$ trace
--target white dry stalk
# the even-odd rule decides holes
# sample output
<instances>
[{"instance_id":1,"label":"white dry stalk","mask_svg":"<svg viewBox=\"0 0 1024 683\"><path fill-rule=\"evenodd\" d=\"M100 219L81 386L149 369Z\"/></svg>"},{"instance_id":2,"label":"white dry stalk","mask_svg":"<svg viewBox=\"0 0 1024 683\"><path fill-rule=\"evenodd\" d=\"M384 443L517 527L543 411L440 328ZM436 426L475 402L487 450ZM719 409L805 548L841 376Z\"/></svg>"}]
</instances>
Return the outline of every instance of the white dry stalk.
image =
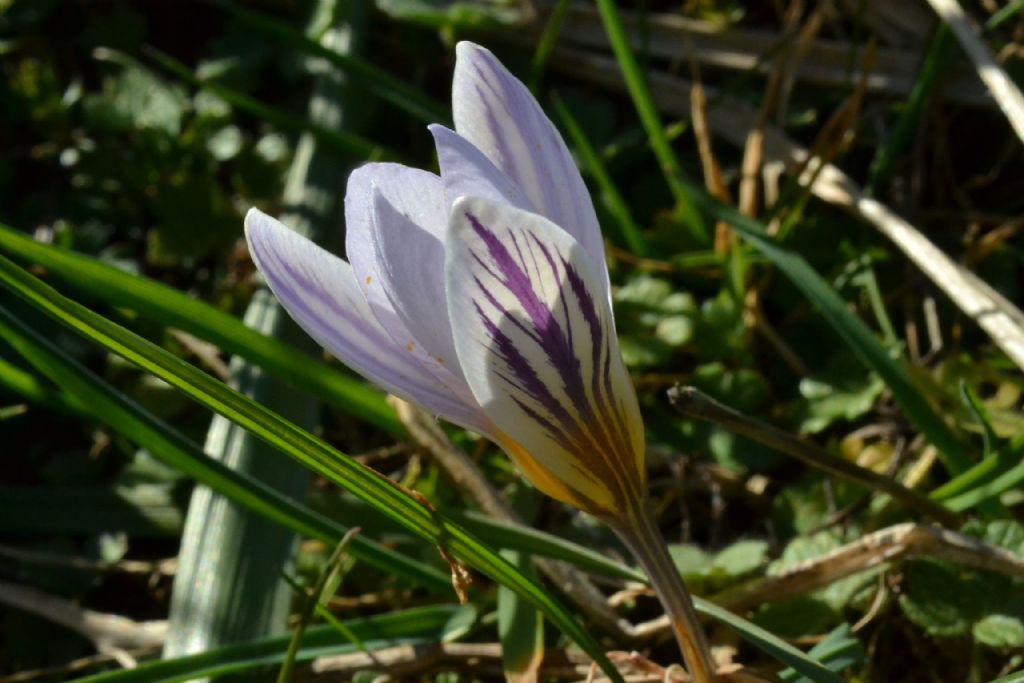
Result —
<instances>
[{"instance_id":1,"label":"white dry stalk","mask_svg":"<svg viewBox=\"0 0 1024 683\"><path fill-rule=\"evenodd\" d=\"M981 39L957 0L927 0L934 11L951 29L964 50L974 64L979 77L986 85L1020 139L1024 142L1024 96L997 61Z\"/></svg>"}]
</instances>

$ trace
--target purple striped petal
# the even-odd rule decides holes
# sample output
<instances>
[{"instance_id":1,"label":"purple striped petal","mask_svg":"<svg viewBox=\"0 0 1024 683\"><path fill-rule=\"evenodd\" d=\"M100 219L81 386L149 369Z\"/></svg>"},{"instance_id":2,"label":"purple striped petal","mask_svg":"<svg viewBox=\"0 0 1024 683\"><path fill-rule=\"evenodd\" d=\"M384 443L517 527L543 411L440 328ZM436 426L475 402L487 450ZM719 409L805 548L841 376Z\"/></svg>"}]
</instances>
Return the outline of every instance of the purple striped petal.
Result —
<instances>
[{"instance_id":1,"label":"purple striped petal","mask_svg":"<svg viewBox=\"0 0 1024 683\"><path fill-rule=\"evenodd\" d=\"M601 233L592 202L576 165L561 136L528 89L517 79L486 49L468 42L460 42L456 48L457 57L453 87L453 113L456 131L476 147L521 188L537 212L563 228L579 242L594 266L603 272L594 282L608 292L607 269Z\"/></svg>"},{"instance_id":2,"label":"purple striped petal","mask_svg":"<svg viewBox=\"0 0 1024 683\"><path fill-rule=\"evenodd\" d=\"M446 276L449 310L461 365L475 397L489 418L549 475L548 481L533 481L548 494L599 515L610 515L640 499L644 490L643 431L635 394L621 359L607 298L594 285L601 275L573 237L544 217L481 198L462 198L453 207L447 243ZM566 490L547 490L551 480L563 483Z\"/></svg>"},{"instance_id":3,"label":"purple striped petal","mask_svg":"<svg viewBox=\"0 0 1024 683\"><path fill-rule=\"evenodd\" d=\"M351 266L254 208L246 216L245 229L251 255L271 289L291 316L314 339L352 369L396 396L420 405L448 420L478 431L487 429L487 423L475 406L467 406L414 360L405 348L398 345L376 320L359 289Z\"/></svg>"}]
</instances>

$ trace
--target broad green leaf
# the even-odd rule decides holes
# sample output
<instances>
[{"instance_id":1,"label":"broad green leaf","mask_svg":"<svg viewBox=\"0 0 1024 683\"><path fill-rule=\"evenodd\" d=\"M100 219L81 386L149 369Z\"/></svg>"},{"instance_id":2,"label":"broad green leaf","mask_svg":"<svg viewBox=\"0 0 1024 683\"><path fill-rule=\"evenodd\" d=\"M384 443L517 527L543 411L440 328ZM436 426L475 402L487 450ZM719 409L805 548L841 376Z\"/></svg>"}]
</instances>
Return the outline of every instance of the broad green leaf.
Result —
<instances>
[{"instance_id":1,"label":"broad green leaf","mask_svg":"<svg viewBox=\"0 0 1024 683\"><path fill-rule=\"evenodd\" d=\"M564 607L495 552L440 513L431 510L384 478L323 442L159 347L61 295L5 258L0 256L0 283L10 291L61 323L175 386L205 406L230 419L333 483L351 492L382 513L430 543L444 546L453 554L500 583L514 590L542 610L549 619L594 659L613 680L621 682L621 677L594 639Z\"/></svg>"},{"instance_id":2,"label":"broad green leaf","mask_svg":"<svg viewBox=\"0 0 1024 683\"><path fill-rule=\"evenodd\" d=\"M753 618L755 623L786 638L793 639L819 634L832 628L840 618L840 614L822 599L810 596L801 596L794 599L766 604L756 611Z\"/></svg>"},{"instance_id":3,"label":"broad green leaf","mask_svg":"<svg viewBox=\"0 0 1024 683\"><path fill-rule=\"evenodd\" d=\"M266 104L242 92L195 75L188 67L169 55L155 48L147 47L143 51L146 56L158 65L192 87L207 89L239 110L244 111L284 130L295 132L307 131L315 135L322 142L355 159L382 158L394 159L398 156L373 142L353 133L331 129L289 112ZM118 56L122 61L125 56Z\"/></svg>"},{"instance_id":4,"label":"broad green leaf","mask_svg":"<svg viewBox=\"0 0 1024 683\"><path fill-rule=\"evenodd\" d=\"M1019 609L1016 614L990 614L975 622L972 628L972 634L977 641L993 649L1002 650L1024 647L1024 621Z\"/></svg>"},{"instance_id":5,"label":"broad green leaf","mask_svg":"<svg viewBox=\"0 0 1024 683\"><path fill-rule=\"evenodd\" d=\"M898 601L905 615L932 636L943 637L962 636L970 632L974 623L981 618L990 602L990 595L983 580L975 573L938 562L921 560L904 565L904 590Z\"/></svg>"},{"instance_id":6,"label":"broad green leaf","mask_svg":"<svg viewBox=\"0 0 1024 683\"><path fill-rule=\"evenodd\" d=\"M513 3L507 3L500 0L376 0L376 6L383 13L397 20L413 22L433 27L450 29L454 27L469 29L493 28L521 24L525 19L523 9Z\"/></svg>"},{"instance_id":7,"label":"broad green leaf","mask_svg":"<svg viewBox=\"0 0 1024 683\"><path fill-rule=\"evenodd\" d=\"M159 282L131 274L86 256L55 246L42 244L0 223L0 250L26 261L37 264L82 291L113 305L129 308L154 321L189 332L216 345L225 352L241 356L277 375L339 406L351 414L396 434L403 432L401 425L379 391L282 343L249 328L235 317Z\"/></svg>"}]
</instances>

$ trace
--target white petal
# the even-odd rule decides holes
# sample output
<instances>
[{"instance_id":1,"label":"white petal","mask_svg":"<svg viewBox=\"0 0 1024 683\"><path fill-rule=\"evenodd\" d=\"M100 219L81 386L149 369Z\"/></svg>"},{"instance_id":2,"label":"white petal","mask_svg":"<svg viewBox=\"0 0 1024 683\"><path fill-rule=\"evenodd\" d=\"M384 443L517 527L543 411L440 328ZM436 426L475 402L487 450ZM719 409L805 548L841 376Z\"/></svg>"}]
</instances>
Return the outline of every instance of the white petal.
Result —
<instances>
[{"instance_id":1,"label":"white petal","mask_svg":"<svg viewBox=\"0 0 1024 683\"><path fill-rule=\"evenodd\" d=\"M457 57L453 87L453 114L456 131L481 151L522 189L536 211L564 229L580 243L595 266L607 271L601 233L592 202L576 165L561 136L528 89L517 79L486 49L469 42L460 42L456 48ZM607 272L594 282L607 290Z\"/></svg>"},{"instance_id":2,"label":"white petal","mask_svg":"<svg viewBox=\"0 0 1024 683\"><path fill-rule=\"evenodd\" d=\"M266 215L254 209L246 215L245 227L251 255L271 289L288 312L307 333L352 369L391 393L425 408L453 422L477 430L487 425L474 405L470 407L455 398L447 388L419 365L404 348L395 343L376 320L360 291L350 265Z\"/></svg>"},{"instance_id":3,"label":"white petal","mask_svg":"<svg viewBox=\"0 0 1024 683\"><path fill-rule=\"evenodd\" d=\"M445 270L449 307L459 359L471 389L486 415L557 481L565 483L574 493L570 502L591 501L584 509L609 511L641 494L643 487L643 431L635 393L623 366L607 300L593 284L600 277L576 240L552 222L536 214L478 198L464 198L455 203L450 223Z\"/></svg>"}]
</instances>

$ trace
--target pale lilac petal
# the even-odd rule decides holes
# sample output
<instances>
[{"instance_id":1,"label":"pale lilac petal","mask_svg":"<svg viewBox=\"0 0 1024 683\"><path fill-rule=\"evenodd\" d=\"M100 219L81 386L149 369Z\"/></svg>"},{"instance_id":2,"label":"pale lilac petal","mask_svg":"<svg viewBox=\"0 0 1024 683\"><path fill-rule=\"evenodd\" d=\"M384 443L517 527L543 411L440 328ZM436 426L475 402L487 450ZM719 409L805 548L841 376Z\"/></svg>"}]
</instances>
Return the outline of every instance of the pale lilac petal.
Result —
<instances>
[{"instance_id":1,"label":"pale lilac petal","mask_svg":"<svg viewBox=\"0 0 1024 683\"><path fill-rule=\"evenodd\" d=\"M245 229L251 255L271 289L291 316L309 335L348 366L387 391L421 406L450 421L477 430L486 425L478 411L456 399L446 387L421 367L404 348L398 345L376 320L359 289L350 265L254 208L246 216Z\"/></svg>"},{"instance_id":2,"label":"pale lilac petal","mask_svg":"<svg viewBox=\"0 0 1024 683\"><path fill-rule=\"evenodd\" d=\"M608 511L641 494L643 483L643 430L634 390L622 362L607 300L594 285L601 278L579 243L565 231L539 215L479 198L462 198L454 205L447 242L446 278L449 307L459 359L471 389L486 415L544 468L576 493L556 496L591 502L584 508Z\"/></svg>"},{"instance_id":3,"label":"pale lilac petal","mask_svg":"<svg viewBox=\"0 0 1024 683\"><path fill-rule=\"evenodd\" d=\"M379 191L375 198L373 241L378 281L399 321L415 338L415 343L408 346L411 353L467 404L477 405L462 373L454 345L452 328L449 321L444 286L444 245L437 237L420 228L388 201Z\"/></svg>"},{"instance_id":4,"label":"pale lilac petal","mask_svg":"<svg viewBox=\"0 0 1024 683\"><path fill-rule=\"evenodd\" d=\"M486 49L469 42L460 42L455 49L457 57L453 87L453 114L456 131L476 147L520 187L538 212L564 229L580 243L595 266L607 271L601 233L592 202L576 165L561 136L528 89L517 79ZM603 273L596 283L607 290L607 275Z\"/></svg>"},{"instance_id":5,"label":"pale lilac petal","mask_svg":"<svg viewBox=\"0 0 1024 683\"><path fill-rule=\"evenodd\" d=\"M448 215L441 179L434 174L396 164L377 163L363 166L350 175L346 196L347 252L360 287L373 314L393 340L458 399L475 407L475 402L461 373L452 343L444 296L443 241Z\"/></svg>"},{"instance_id":6,"label":"pale lilac petal","mask_svg":"<svg viewBox=\"0 0 1024 683\"><path fill-rule=\"evenodd\" d=\"M500 170L478 149L457 133L441 125L435 124L428 127L434 138L447 201L449 208L459 197L474 196L512 205L525 210L536 212L535 208L519 186Z\"/></svg>"},{"instance_id":7,"label":"pale lilac petal","mask_svg":"<svg viewBox=\"0 0 1024 683\"><path fill-rule=\"evenodd\" d=\"M378 195L383 196L399 215L410 236L422 249L441 249L446 228L448 211L443 198L443 186L439 177L425 171L391 163L372 163L360 167L349 176L345 200L346 232L346 251L360 288L374 316L397 344L410 350L411 356L429 372L440 379L437 363L427 359L416 333L408 327L396 311L384 285L385 275L378 255L376 217ZM436 277L443 282L440 271Z\"/></svg>"}]
</instances>

